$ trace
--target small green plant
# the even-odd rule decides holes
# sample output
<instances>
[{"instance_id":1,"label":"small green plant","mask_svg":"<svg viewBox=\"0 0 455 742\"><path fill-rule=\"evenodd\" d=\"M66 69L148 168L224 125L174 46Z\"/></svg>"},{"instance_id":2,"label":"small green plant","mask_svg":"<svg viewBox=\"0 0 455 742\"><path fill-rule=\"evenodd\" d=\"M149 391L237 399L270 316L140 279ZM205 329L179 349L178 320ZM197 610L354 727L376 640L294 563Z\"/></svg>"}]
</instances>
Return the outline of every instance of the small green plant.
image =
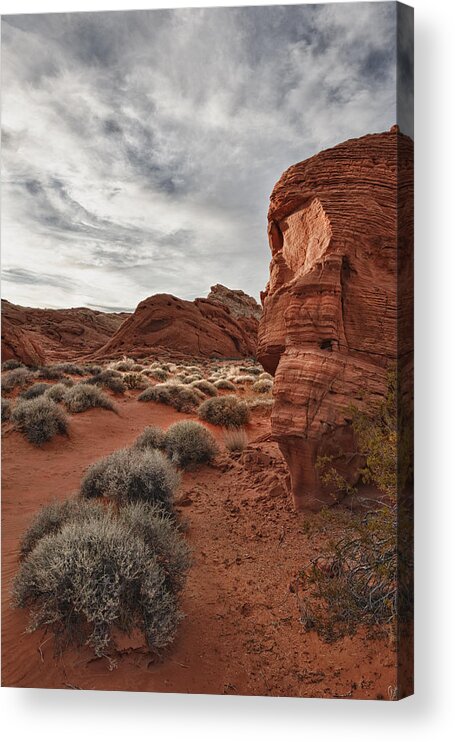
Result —
<instances>
[{"instance_id":1,"label":"small green plant","mask_svg":"<svg viewBox=\"0 0 455 742\"><path fill-rule=\"evenodd\" d=\"M205 400L200 406L198 410L199 417L207 422L225 427L241 427L247 424L250 419L250 412L246 403L232 395L229 395Z\"/></svg>"},{"instance_id":2,"label":"small green plant","mask_svg":"<svg viewBox=\"0 0 455 742\"><path fill-rule=\"evenodd\" d=\"M170 510L172 506L173 498L180 481L179 474L167 457L158 450L134 448L122 449L94 463L87 471L81 483L80 496L85 499L104 497L123 505L129 502L143 501L153 504L159 504Z\"/></svg>"},{"instance_id":3,"label":"small green plant","mask_svg":"<svg viewBox=\"0 0 455 742\"><path fill-rule=\"evenodd\" d=\"M217 452L217 447L215 439L208 429L199 423L192 421L180 421L171 425L166 432L165 439L165 449L172 462L181 468L185 469L198 464L208 463L212 461Z\"/></svg>"},{"instance_id":4,"label":"small green plant","mask_svg":"<svg viewBox=\"0 0 455 742\"><path fill-rule=\"evenodd\" d=\"M49 385L45 383L35 383L19 395L23 399L27 399L27 400L36 398L46 393L49 388Z\"/></svg>"},{"instance_id":5,"label":"small green plant","mask_svg":"<svg viewBox=\"0 0 455 742\"><path fill-rule=\"evenodd\" d=\"M24 435L29 442L36 445L40 445L53 438L56 434L66 435L68 431L68 418L60 407L50 399L41 396L35 399L29 400L19 400L12 412L11 417L16 429Z\"/></svg>"},{"instance_id":6,"label":"small green plant","mask_svg":"<svg viewBox=\"0 0 455 742\"><path fill-rule=\"evenodd\" d=\"M82 382L65 391L64 403L70 413L80 413L92 408L100 408L115 412L115 407L111 400L96 386L87 384Z\"/></svg>"}]
</instances>

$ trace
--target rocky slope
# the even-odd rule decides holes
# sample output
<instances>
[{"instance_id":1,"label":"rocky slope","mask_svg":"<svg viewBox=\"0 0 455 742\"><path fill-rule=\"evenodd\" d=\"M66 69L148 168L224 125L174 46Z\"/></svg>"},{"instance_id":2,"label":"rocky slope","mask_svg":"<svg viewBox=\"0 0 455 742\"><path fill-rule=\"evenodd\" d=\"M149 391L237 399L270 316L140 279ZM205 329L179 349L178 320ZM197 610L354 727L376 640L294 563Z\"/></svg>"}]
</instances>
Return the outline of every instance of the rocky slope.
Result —
<instances>
[{"instance_id":1,"label":"rocky slope","mask_svg":"<svg viewBox=\"0 0 455 742\"><path fill-rule=\"evenodd\" d=\"M167 294L156 294L142 301L131 316L126 320L109 341L102 346L92 357L97 358L109 358L127 355L142 357L154 352L170 352L175 355L227 358L241 358L255 355L258 321L253 316L234 316L229 306L214 300L200 298L193 301L186 301Z\"/></svg>"},{"instance_id":2,"label":"rocky slope","mask_svg":"<svg viewBox=\"0 0 455 742\"><path fill-rule=\"evenodd\" d=\"M258 356L265 368L275 375L272 432L289 466L292 492L297 509L318 509L332 499L322 484L316 464L320 455L336 455L341 473L349 477L356 468L356 458L339 454L355 451L349 409L352 404L367 411L379 402L386 394L388 369L398 362L399 368L406 371L412 360L412 230L413 142L393 127L390 132L365 136L342 143L288 169L279 180L272 192L268 217L268 233L272 256L269 281L262 295L263 313L259 328Z\"/></svg>"},{"instance_id":3,"label":"rocky slope","mask_svg":"<svg viewBox=\"0 0 455 742\"><path fill-rule=\"evenodd\" d=\"M37 365L75 358L91 352L107 341L129 315L125 313L105 313L86 308L54 309L26 308L2 299L2 360L15 358L29 365Z\"/></svg>"}]
</instances>

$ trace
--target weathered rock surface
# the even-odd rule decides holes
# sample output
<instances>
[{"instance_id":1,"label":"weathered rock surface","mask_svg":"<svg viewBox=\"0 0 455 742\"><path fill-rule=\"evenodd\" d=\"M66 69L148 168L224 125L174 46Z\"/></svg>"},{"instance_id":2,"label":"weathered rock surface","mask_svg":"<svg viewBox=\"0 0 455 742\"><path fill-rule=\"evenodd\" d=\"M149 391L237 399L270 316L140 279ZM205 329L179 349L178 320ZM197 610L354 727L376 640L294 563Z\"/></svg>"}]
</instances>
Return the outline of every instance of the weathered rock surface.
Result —
<instances>
[{"instance_id":1,"label":"weathered rock surface","mask_svg":"<svg viewBox=\"0 0 455 742\"><path fill-rule=\"evenodd\" d=\"M172 351L176 354L198 357L241 358L254 355L256 351L258 321L252 317L235 317L229 308L219 302L201 298L193 301L186 301L167 294L157 294L142 301L131 316L123 324L113 336L93 357L98 358L114 357L126 354L135 357L143 357L153 352Z\"/></svg>"},{"instance_id":2,"label":"weathered rock surface","mask_svg":"<svg viewBox=\"0 0 455 742\"><path fill-rule=\"evenodd\" d=\"M235 318L251 318L259 320L262 312L261 306L257 303L255 299L241 290L233 290L226 287L221 284L212 285L210 292L207 297L208 300L217 302L228 308Z\"/></svg>"},{"instance_id":3,"label":"weathered rock surface","mask_svg":"<svg viewBox=\"0 0 455 742\"><path fill-rule=\"evenodd\" d=\"M365 136L342 143L288 169L282 176L272 192L268 217L268 233L272 256L269 281L262 295L263 313L259 328L258 356L265 368L275 375L272 420L272 438L277 441L289 467L293 497L297 508L315 510L332 501L328 489L322 485L316 463L320 455L338 455L340 472L349 478L356 469L356 460L339 454L355 451L349 411L351 404L368 412L386 394L388 369L397 363L402 371L412 362L413 141L393 127L390 132Z\"/></svg>"},{"instance_id":4,"label":"weathered rock surface","mask_svg":"<svg viewBox=\"0 0 455 742\"><path fill-rule=\"evenodd\" d=\"M29 365L35 365L73 359L89 353L107 341L129 315L125 313L106 313L85 308L53 309L26 308L2 299L2 360L17 359Z\"/></svg>"}]
</instances>

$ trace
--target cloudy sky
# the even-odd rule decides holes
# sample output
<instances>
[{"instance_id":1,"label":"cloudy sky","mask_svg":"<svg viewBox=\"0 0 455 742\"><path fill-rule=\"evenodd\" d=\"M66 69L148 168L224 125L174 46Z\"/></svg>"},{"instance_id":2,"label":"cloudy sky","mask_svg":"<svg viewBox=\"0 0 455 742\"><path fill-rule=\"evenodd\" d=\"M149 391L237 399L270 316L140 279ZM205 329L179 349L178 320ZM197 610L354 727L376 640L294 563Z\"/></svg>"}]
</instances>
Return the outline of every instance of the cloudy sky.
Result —
<instances>
[{"instance_id":1,"label":"cloudy sky","mask_svg":"<svg viewBox=\"0 0 455 742\"><path fill-rule=\"evenodd\" d=\"M284 168L348 137L389 129L396 119L395 86L395 3L355 3L350 4L10 16L2 18L2 93L3 97L2 236L3 296L16 303L49 307L82 306L111 310L130 309L152 293L167 292L188 299L205 295L216 281L257 296L267 281L269 256L265 219L271 190Z\"/></svg>"}]
</instances>

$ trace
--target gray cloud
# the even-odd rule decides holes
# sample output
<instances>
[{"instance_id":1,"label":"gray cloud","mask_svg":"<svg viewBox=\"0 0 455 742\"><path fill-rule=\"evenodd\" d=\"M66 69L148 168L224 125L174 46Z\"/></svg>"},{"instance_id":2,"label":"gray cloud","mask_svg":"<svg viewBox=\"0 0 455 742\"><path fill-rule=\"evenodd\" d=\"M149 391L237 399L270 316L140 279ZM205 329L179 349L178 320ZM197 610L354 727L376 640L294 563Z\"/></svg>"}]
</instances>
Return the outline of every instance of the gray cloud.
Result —
<instances>
[{"instance_id":1,"label":"gray cloud","mask_svg":"<svg viewBox=\"0 0 455 742\"><path fill-rule=\"evenodd\" d=\"M211 284L221 282L257 295L267 280L269 254L265 233L269 193L284 168L346 138L389 128L395 121L396 4L392 3L345 4L9 16L2 22L3 102L3 237L5 269L39 274L44 267L49 277L67 276L72 286L47 282L46 294L40 295L37 282L15 281L8 298L23 303L131 307L149 294L166 291L187 298L206 294ZM407 60L410 52L409 41L399 47Z\"/></svg>"}]
</instances>

